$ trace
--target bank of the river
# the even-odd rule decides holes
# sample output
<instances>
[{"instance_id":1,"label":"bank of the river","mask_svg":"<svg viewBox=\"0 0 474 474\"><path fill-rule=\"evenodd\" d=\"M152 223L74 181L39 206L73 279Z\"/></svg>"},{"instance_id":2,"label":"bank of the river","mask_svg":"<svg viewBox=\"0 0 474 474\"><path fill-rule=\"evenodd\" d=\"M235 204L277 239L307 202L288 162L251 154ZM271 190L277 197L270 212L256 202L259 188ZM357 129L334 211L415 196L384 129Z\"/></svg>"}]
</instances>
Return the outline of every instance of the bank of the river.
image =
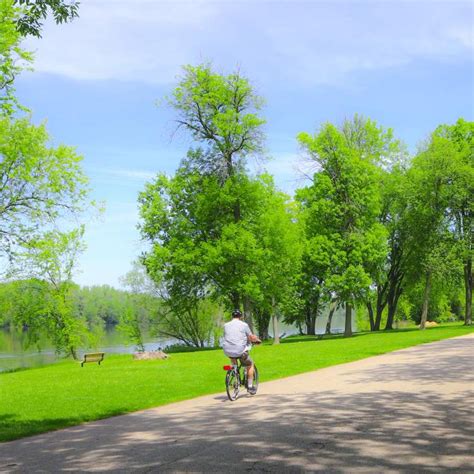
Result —
<instances>
[{"instance_id":1,"label":"bank of the river","mask_svg":"<svg viewBox=\"0 0 474 474\"><path fill-rule=\"evenodd\" d=\"M46 335L42 335L35 344L30 344L28 331L11 331L4 329L0 329L0 372L10 371L21 368L35 368L58 362L62 360L55 352L53 344ZM115 327L109 327L96 337L96 344L88 348L79 348L78 353L96 351L118 354L132 354L137 348L127 340L126 335ZM144 342L145 350L151 351L179 342L174 339L169 339L155 337L150 334L144 334ZM331 328L334 333L344 332L345 316L344 311L340 309L334 315ZM279 328L280 334L290 335L298 333L297 327L280 323ZM317 319L316 333L324 333L326 328L325 314ZM357 332L357 322L354 316L352 324L353 330ZM271 327L269 335L273 335Z\"/></svg>"},{"instance_id":2,"label":"bank of the river","mask_svg":"<svg viewBox=\"0 0 474 474\"><path fill-rule=\"evenodd\" d=\"M35 344L31 344L28 340L29 335L27 331L11 331L3 328L0 332L0 372L10 371L22 368L35 368L59 362L63 359L55 351L52 342L48 339L46 335L42 335ZM115 327L108 327L101 335L97 337L97 343L92 347L79 349L79 353L95 351L103 351L108 353L121 354L130 354L136 351L136 347L128 341L126 336ZM178 342L172 339L162 339L146 334L144 336L144 345L146 350L154 350Z\"/></svg>"},{"instance_id":3,"label":"bank of the river","mask_svg":"<svg viewBox=\"0 0 474 474\"><path fill-rule=\"evenodd\" d=\"M208 394L224 391L224 372L221 367L227 361L221 350L210 350L201 352L172 354L169 360L161 361L133 361L129 355L108 355L100 367L94 364L88 364L82 368L77 362L66 361L40 368L0 374L0 440L4 441L72 425ZM279 346L265 345L254 348L253 356L260 369L261 381L266 381L360 359L419 344L462 335L474 332L474 328L453 324L420 331L414 328L389 332L373 333L361 333L351 338L336 336L321 340L305 337L294 337L286 339Z\"/></svg>"}]
</instances>

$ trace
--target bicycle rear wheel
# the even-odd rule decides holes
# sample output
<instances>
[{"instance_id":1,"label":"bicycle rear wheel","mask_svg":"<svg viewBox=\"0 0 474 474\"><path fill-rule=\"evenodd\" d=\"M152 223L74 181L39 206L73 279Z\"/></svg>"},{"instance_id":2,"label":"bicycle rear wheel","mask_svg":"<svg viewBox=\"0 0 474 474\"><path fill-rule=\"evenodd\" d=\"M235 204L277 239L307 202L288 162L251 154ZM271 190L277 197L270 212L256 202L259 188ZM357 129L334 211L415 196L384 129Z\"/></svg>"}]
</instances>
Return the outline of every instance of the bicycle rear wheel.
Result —
<instances>
[{"instance_id":1,"label":"bicycle rear wheel","mask_svg":"<svg viewBox=\"0 0 474 474\"><path fill-rule=\"evenodd\" d=\"M233 369L227 371L225 382L227 394L230 401L235 401L238 397L240 386L240 378L238 372Z\"/></svg>"}]
</instances>

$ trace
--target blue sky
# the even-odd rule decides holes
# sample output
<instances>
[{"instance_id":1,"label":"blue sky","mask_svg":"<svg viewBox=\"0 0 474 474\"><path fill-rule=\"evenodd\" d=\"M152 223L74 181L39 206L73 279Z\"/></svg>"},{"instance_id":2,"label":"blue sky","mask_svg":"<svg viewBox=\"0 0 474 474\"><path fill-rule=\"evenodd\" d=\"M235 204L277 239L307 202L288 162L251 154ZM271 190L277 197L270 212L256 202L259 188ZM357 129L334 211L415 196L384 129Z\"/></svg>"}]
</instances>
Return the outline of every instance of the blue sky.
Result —
<instances>
[{"instance_id":1,"label":"blue sky","mask_svg":"<svg viewBox=\"0 0 474 474\"><path fill-rule=\"evenodd\" d=\"M471 2L441 1L289 1L243 0L239 1L83 0L80 7L80 17L68 25L47 24L41 40L29 40L25 45L36 53L35 72L23 74L16 85L21 101L32 109L35 122L46 120L54 143L73 144L84 157L84 168L90 178L94 198L106 202L106 210L100 221L88 223L86 237L87 249L80 261L76 281L82 284L110 284L119 287L119 277L129 270L132 262L144 248L138 232L137 194L157 172L173 173L191 143L184 134L171 138L174 128L172 111L157 105L157 101L172 90L183 64L211 61L216 70L228 73L238 66L266 100L267 170L274 174L280 188L289 193L304 183L301 172L306 166L294 138L299 131L313 131L324 121L339 122L355 113L363 114L394 130L412 151L438 124L454 122L458 117L474 120L474 32L474 8Z\"/></svg>"}]
</instances>

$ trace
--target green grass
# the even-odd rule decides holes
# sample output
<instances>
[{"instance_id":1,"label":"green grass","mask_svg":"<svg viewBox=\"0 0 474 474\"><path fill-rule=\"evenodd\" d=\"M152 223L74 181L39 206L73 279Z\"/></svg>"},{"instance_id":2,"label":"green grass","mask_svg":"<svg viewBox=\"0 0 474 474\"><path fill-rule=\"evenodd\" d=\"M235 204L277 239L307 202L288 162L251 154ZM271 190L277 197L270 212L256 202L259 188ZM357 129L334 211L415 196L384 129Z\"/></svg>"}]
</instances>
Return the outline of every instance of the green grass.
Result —
<instances>
[{"instance_id":1,"label":"green grass","mask_svg":"<svg viewBox=\"0 0 474 474\"><path fill-rule=\"evenodd\" d=\"M102 365L86 364L82 369L77 362L67 361L40 368L0 374L0 442L103 418L213 393L224 392L224 373L221 367L228 362L221 350L208 350L189 353L174 353L167 361L133 361L129 355L107 355ZM421 331L413 328L381 333L362 333L347 339L337 336L321 340L309 337L298 336L285 339L280 346L264 345L253 348L252 356L259 367L262 382L360 359L419 344L430 342L474 332L474 328L451 324Z\"/></svg>"}]
</instances>

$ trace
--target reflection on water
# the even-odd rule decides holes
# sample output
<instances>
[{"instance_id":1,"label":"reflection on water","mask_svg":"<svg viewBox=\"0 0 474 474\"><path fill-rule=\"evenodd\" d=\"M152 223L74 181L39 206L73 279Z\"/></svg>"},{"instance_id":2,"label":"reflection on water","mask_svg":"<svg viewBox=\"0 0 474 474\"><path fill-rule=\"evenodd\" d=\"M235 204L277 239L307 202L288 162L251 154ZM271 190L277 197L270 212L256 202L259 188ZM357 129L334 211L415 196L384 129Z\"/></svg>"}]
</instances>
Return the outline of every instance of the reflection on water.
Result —
<instances>
[{"instance_id":1,"label":"reflection on water","mask_svg":"<svg viewBox=\"0 0 474 474\"><path fill-rule=\"evenodd\" d=\"M0 372L21 368L37 367L55 362L59 360L49 339L43 335L34 346L28 343L28 332L0 330ZM129 342L124 334L114 328L109 328L101 337L96 347L80 350L79 353L94 350L98 350L108 353L133 353L136 349L134 345ZM147 334L144 338L145 350L155 350L177 342L176 340L154 338ZM340 309L335 312L332 322L332 333L344 332L344 311ZM328 314L324 314L317 318L316 327L316 334L324 333ZM287 336L298 333L297 327L285 325L279 322L279 332ZM356 331L355 317L352 328ZM271 323L269 333L273 336Z\"/></svg>"},{"instance_id":2,"label":"reflection on water","mask_svg":"<svg viewBox=\"0 0 474 474\"><path fill-rule=\"evenodd\" d=\"M37 343L32 345L28 339L28 333L24 331L16 331L0 330L0 372L13 369L37 367L58 361L60 358L55 354L54 347L51 342L45 335L41 336ZM114 328L109 328L102 336L96 347L80 350L79 353L88 351L97 350L109 353L133 353L136 349L134 345L129 343L125 335ZM155 350L177 341L172 340L165 340L156 338L146 335L144 345L146 350Z\"/></svg>"}]
</instances>

